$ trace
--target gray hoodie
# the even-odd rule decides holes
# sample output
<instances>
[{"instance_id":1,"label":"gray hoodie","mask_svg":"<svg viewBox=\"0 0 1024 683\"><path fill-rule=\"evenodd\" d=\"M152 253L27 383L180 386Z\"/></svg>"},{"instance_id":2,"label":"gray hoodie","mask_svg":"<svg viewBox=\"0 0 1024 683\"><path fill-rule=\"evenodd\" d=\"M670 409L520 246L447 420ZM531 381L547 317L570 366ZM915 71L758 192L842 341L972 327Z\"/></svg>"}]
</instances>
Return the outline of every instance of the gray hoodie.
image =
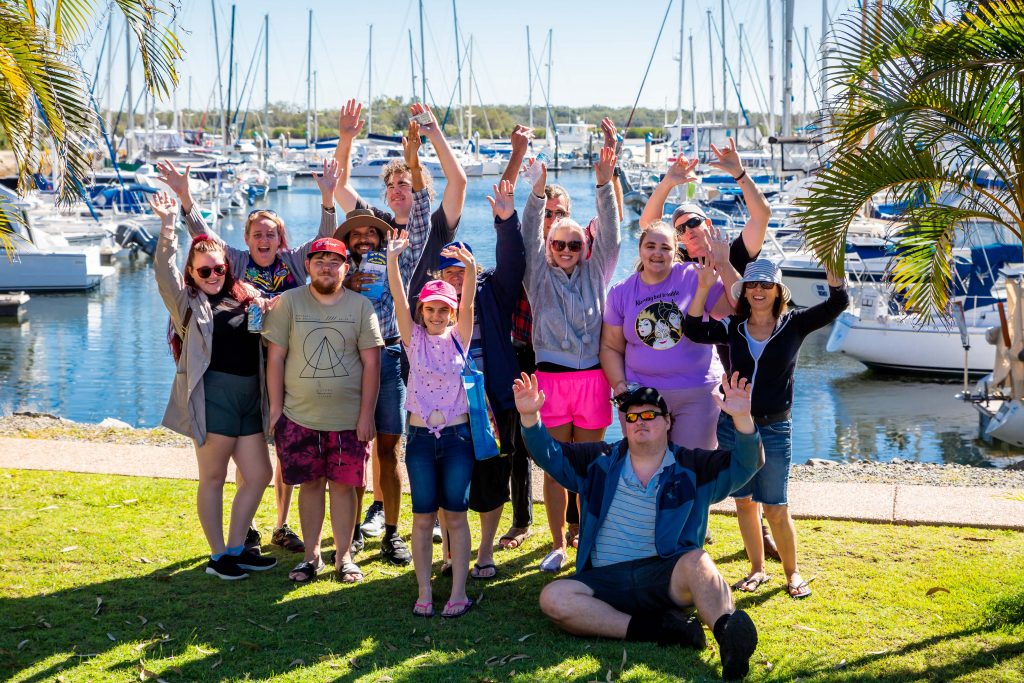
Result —
<instances>
[{"instance_id":1,"label":"gray hoodie","mask_svg":"<svg viewBox=\"0 0 1024 683\"><path fill-rule=\"evenodd\" d=\"M619 223L612 183L608 183L596 189L598 225L590 258L583 258L585 250L571 276L547 262L546 242L543 236L543 213L546 200L531 193L523 210L522 228L526 251L527 268L524 283L533 313L533 344L537 362L549 362L571 368L586 369L599 364L599 345L607 289L616 268L620 245Z\"/></svg>"}]
</instances>

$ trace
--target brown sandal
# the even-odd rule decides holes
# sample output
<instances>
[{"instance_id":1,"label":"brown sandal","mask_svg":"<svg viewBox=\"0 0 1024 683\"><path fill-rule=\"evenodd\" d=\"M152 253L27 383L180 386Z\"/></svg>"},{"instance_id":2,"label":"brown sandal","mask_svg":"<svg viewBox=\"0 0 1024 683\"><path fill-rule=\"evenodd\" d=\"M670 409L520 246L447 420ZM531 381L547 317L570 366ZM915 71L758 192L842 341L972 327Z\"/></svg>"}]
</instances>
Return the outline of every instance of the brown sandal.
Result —
<instances>
[{"instance_id":1,"label":"brown sandal","mask_svg":"<svg viewBox=\"0 0 1024 683\"><path fill-rule=\"evenodd\" d=\"M524 528L516 527L511 527L499 540L499 544L502 549L515 549L520 547L524 544L525 540L532 536L532 530L528 527Z\"/></svg>"}]
</instances>

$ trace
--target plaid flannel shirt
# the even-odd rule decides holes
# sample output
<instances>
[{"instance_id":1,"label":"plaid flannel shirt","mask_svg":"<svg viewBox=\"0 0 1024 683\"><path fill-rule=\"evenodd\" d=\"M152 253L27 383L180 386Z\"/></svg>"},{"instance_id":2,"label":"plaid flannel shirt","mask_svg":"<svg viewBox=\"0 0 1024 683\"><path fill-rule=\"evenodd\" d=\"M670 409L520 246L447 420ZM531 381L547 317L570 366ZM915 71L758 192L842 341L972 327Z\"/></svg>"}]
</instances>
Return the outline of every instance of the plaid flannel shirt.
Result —
<instances>
[{"instance_id":1,"label":"plaid flannel shirt","mask_svg":"<svg viewBox=\"0 0 1024 683\"><path fill-rule=\"evenodd\" d=\"M413 193L413 201L408 223L404 228L408 231L410 246L399 257L399 268L405 286L407 286L424 251L430 231L431 221L430 200L428 190L424 189ZM395 311L395 304L389 287L386 287L379 300L371 300L378 319L381 333L385 340L399 336ZM396 227L393 215L376 207L366 205L377 217Z\"/></svg>"},{"instance_id":2,"label":"plaid flannel shirt","mask_svg":"<svg viewBox=\"0 0 1024 683\"><path fill-rule=\"evenodd\" d=\"M528 346L532 344L532 310L524 287L520 293L519 299L513 312L512 323L512 338L514 342Z\"/></svg>"}]
</instances>

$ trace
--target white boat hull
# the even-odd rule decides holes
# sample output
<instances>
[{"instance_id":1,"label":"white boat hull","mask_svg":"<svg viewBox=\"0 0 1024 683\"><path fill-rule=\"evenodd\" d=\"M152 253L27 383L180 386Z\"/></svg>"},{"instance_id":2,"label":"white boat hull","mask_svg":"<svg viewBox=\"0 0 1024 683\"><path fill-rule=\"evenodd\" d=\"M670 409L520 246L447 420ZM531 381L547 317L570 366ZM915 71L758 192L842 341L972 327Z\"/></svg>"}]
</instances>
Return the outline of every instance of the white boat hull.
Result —
<instances>
[{"instance_id":1,"label":"white boat hull","mask_svg":"<svg viewBox=\"0 0 1024 683\"><path fill-rule=\"evenodd\" d=\"M103 278L112 275L115 270L111 267L101 265L99 249L93 247L84 250L67 252L51 251L20 251L13 261L0 257L0 292L18 291L35 292L55 292L89 290L99 285Z\"/></svg>"},{"instance_id":2,"label":"white boat hull","mask_svg":"<svg viewBox=\"0 0 1024 683\"><path fill-rule=\"evenodd\" d=\"M859 317L849 312L844 312L835 322L826 347L828 351L846 354L871 368L893 371L938 375L962 376L964 368L964 352L959 332L955 326L950 329L935 324L921 325L903 316L880 315L876 318ZM984 338L988 327L999 324L997 313L987 309L967 328L970 347L967 357L968 373L974 377L992 372L994 357L991 345Z\"/></svg>"}]
</instances>

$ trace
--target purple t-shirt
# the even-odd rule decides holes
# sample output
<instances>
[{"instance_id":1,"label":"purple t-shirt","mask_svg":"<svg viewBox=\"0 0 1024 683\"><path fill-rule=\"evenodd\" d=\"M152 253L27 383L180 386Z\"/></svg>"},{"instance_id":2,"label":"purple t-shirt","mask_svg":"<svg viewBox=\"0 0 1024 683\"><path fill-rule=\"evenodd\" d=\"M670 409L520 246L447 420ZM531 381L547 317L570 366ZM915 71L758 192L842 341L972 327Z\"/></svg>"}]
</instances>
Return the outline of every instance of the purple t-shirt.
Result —
<instances>
[{"instance_id":1,"label":"purple t-shirt","mask_svg":"<svg viewBox=\"0 0 1024 683\"><path fill-rule=\"evenodd\" d=\"M697 387L718 382L723 370L712 345L697 344L682 336L682 322L698 286L698 274L694 263L674 264L671 274L663 282L653 285L645 284L638 272L610 288L603 321L609 325L622 327L626 343L625 358L626 381L661 389L680 389ZM710 290L704 310L709 313L724 292L724 286L718 281Z\"/></svg>"}]
</instances>

